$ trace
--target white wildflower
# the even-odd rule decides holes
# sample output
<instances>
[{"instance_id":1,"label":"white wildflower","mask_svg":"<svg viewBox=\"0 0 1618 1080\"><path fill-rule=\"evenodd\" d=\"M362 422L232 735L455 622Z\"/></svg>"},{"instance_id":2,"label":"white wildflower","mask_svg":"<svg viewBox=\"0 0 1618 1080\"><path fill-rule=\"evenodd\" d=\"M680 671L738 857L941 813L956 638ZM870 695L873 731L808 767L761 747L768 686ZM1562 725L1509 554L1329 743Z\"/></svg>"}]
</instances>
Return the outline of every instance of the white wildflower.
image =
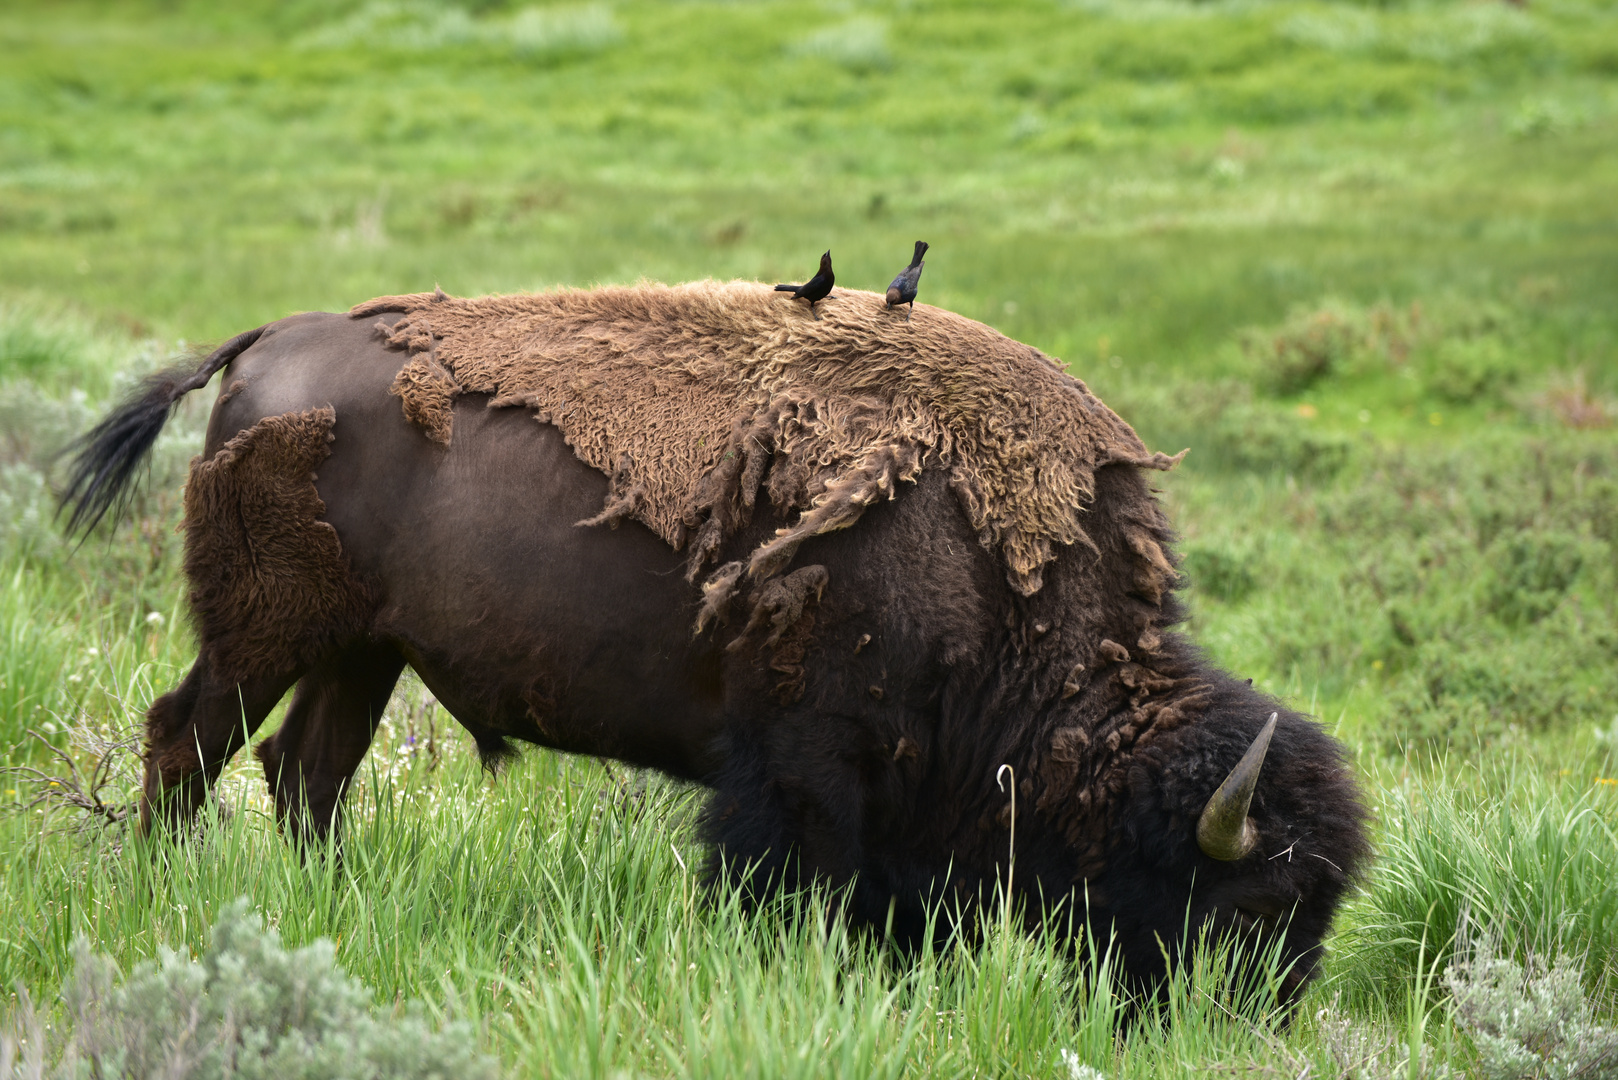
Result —
<instances>
[{"instance_id":1,"label":"white wildflower","mask_svg":"<svg viewBox=\"0 0 1618 1080\"><path fill-rule=\"evenodd\" d=\"M1106 1080L1105 1074L1093 1067L1083 1063L1078 1054L1070 1049L1062 1048L1060 1052L1062 1060L1067 1067L1069 1080Z\"/></svg>"}]
</instances>

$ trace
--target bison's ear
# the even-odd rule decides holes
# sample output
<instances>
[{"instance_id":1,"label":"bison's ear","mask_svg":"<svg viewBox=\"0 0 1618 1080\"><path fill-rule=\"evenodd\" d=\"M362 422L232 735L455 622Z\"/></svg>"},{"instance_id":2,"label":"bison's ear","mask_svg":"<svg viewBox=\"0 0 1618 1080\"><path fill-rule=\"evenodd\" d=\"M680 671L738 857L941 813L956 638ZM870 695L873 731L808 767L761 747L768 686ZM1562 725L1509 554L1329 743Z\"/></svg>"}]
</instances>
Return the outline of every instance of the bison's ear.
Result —
<instances>
[{"instance_id":1,"label":"bison's ear","mask_svg":"<svg viewBox=\"0 0 1618 1080\"><path fill-rule=\"evenodd\" d=\"M1237 861L1251 852L1258 840L1257 830L1248 815L1251 801L1278 718L1278 713L1274 712L1236 766L1210 799L1200 817L1197 829L1198 844L1204 853L1220 861Z\"/></svg>"}]
</instances>

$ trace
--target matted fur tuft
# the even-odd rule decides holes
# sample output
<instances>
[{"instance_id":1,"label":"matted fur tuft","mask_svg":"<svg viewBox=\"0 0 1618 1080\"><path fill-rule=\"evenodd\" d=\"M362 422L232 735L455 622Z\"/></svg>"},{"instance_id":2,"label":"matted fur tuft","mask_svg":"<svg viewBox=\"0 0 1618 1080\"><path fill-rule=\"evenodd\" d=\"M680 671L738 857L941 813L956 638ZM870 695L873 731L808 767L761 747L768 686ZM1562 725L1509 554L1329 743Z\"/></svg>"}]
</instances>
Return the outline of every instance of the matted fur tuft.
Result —
<instances>
[{"instance_id":1,"label":"matted fur tuft","mask_svg":"<svg viewBox=\"0 0 1618 1080\"><path fill-rule=\"evenodd\" d=\"M234 681L300 668L367 629L374 605L369 589L353 577L333 526L322 519L325 507L316 490L313 469L329 456L336 413L329 407L264 418L227 441L210 459L194 459L185 492L185 568L190 584L190 602L211 661L222 677Z\"/></svg>"},{"instance_id":2,"label":"matted fur tuft","mask_svg":"<svg viewBox=\"0 0 1618 1080\"><path fill-rule=\"evenodd\" d=\"M872 503L896 497L900 482L914 482L925 466L942 466L983 547L1003 557L1009 581L1024 596L1041 589L1044 568L1064 545L1093 546L1081 520L1094 493L1094 470L1114 462L1165 470L1179 459L1149 452L1133 429L1046 355L965 317L922 304L908 323L887 309L881 294L842 289L824 305L821 320L759 283L705 281L675 286L645 285L467 299L435 293L379 298L352 308L352 318L404 313L394 325L377 324L389 344L412 353L394 385L408 418L445 445L453 436L451 405L461 393L491 394L491 406L525 406L559 429L581 460L614 478L614 499L598 520L610 523L633 516L679 549L689 546L693 581L750 517L761 486L779 510L801 512L796 522L753 551L747 572L766 579L787 566L804 539L852 525Z\"/></svg>"}]
</instances>

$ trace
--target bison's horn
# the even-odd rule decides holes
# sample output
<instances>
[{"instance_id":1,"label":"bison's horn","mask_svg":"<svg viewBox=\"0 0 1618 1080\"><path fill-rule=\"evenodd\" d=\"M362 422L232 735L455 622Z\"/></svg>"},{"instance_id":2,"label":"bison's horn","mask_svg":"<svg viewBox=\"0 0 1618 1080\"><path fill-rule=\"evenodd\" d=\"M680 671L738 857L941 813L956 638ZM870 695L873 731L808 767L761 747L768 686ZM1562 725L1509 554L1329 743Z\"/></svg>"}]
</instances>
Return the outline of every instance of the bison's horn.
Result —
<instances>
[{"instance_id":1,"label":"bison's horn","mask_svg":"<svg viewBox=\"0 0 1618 1080\"><path fill-rule=\"evenodd\" d=\"M1223 861L1234 861L1244 858L1258 842L1257 829L1247 814L1279 715L1273 714L1235 767L1209 800L1198 822L1197 837L1200 848L1210 857Z\"/></svg>"}]
</instances>

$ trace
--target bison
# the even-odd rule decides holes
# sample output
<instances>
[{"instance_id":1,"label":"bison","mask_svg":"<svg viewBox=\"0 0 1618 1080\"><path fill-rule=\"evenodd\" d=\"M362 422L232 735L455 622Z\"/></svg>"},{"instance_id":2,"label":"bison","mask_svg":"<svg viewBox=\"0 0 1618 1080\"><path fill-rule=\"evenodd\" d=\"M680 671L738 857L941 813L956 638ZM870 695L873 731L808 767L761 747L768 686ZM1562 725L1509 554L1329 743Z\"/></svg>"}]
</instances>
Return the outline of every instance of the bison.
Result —
<instances>
[{"instance_id":1,"label":"bison","mask_svg":"<svg viewBox=\"0 0 1618 1080\"><path fill-rule=\"evenodd\" d=\"M187 820L224 764L291 689L285 723L255 748L285 830L302 838L327 836L397 680L407 663L492 760L518 741L645 766L711 789L703 820L714 854L709 871L789 890L817 881L845 887L849 916L918 943L939 903L964 912L1008 886L1031 927L1069 904L1097 941L1110 939L1132 985L1154 986L1199 931L1245 933L1279 949L1290 1001L1316 971L1331 918L1366 858L1365 810L1340 746L1313 721L1209 664L1183 636L1172 536L1146 476L1177 461L1148 451L1127 425L1049 358L978 323L924 304L902 321L874 293L839 292L819 321L757 284L707 282L459 300L437 293L379 299L345 314L298 314L230 339L198 366L159 375L85 437L64 499L73 529L89 527L120 499L178 399L224 373L185 496L185 569L200 651L190 673L147 712L142 827Z\"/></svg>"}]
</instances>

